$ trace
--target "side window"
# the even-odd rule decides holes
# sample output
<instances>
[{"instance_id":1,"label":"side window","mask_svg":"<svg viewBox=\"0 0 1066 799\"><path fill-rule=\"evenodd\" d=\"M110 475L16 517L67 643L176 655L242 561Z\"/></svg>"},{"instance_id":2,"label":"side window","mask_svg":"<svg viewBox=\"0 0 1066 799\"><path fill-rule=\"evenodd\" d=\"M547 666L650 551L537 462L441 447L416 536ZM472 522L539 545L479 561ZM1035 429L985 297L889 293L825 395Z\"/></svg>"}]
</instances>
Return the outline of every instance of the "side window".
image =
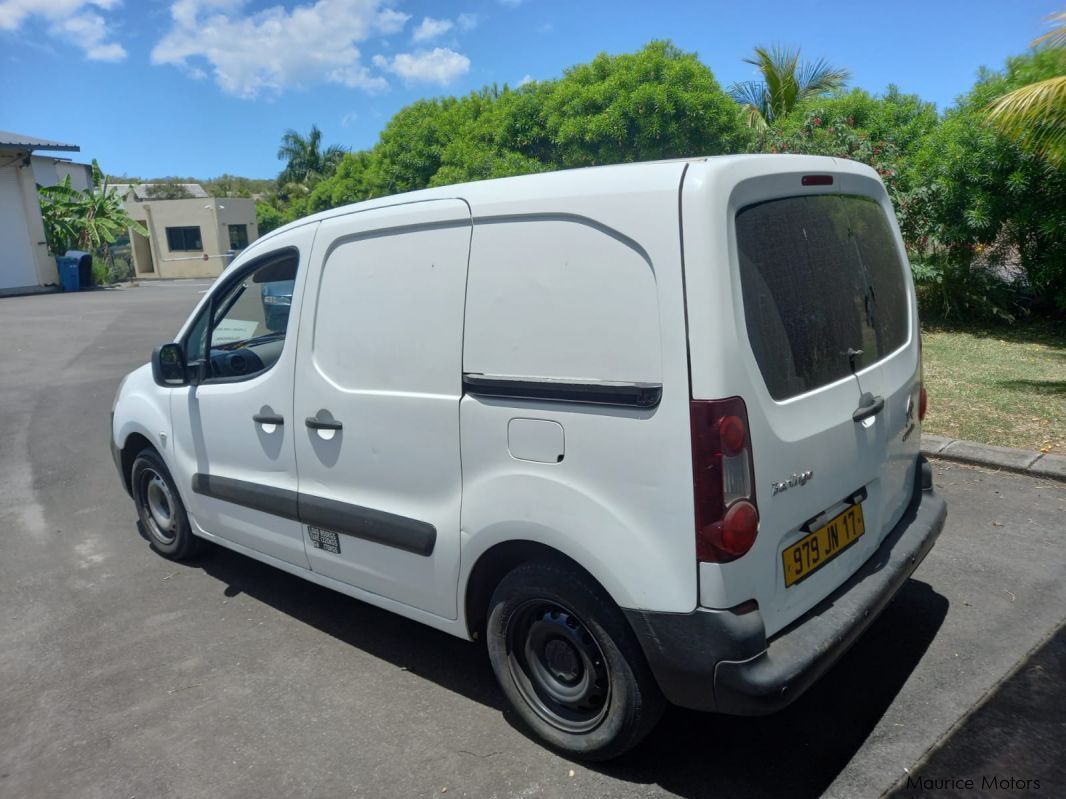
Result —
<instances>
[{"instance_id":1,"label":"side window","mask_svg":"<svg viewBox=\"0 0 1066 799\"><path fill-rule=\"evenodd\" d=\"M238 251L245 249L248 245L248 232L246 224L230 224L228 227L230 249Z\"/></svg>"},{"instance_id":2,"label":"side window","mask_svg":"<svg viewBox=\"0 0 1066 799\"><path fill-rule=\"evenodd\" d=\"M209 379L251 377L272 367L280 357L284 346L299 256L294 253L287 253L263 261L219 292L190 330L186 338L185 346L187 362L207 360Z\"/></svg>"},{"instance_id":3,"label":"side window","mask_svg":"<svg viewBox=\"0 0 1066 799\"><path fill-rule=\"evenodd\" d=\"M187 226L185 227L166 227L166 233L168 249L172 252L191 251L203 251L201 231L199 226Z\"/></svg>"}]
</instances>

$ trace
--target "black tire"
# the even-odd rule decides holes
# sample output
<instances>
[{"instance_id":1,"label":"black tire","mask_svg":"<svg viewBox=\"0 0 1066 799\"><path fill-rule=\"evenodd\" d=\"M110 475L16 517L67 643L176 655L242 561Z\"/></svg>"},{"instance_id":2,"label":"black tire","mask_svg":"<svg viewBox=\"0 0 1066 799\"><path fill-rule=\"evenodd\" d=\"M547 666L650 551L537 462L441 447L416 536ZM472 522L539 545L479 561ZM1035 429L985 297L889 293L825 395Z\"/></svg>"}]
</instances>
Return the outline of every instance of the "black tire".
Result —
<instances>
[{"instance_id":1,"label":"black tire","mask_svg":"<svg viewBox=\"0 0 1066 799\"><path fill-rule=\"evenodd\" d=\"M131 467L131 484L134 501L142 526L152 547L164 557L174 560L183 560L193 557L199 549L200 539L193 535L187 514L173 480L163 460L154 450L146 448L137 455Z\"/></svg>"},{"instance_id":2,"label":"black tire","mask_svg":"<svg viewBox=\"0 0 1066 799\"><path fill-rule=\"evenodd\" d=\"M656 725L666 704L627 621L609 596L581 570L563 561L534 561L520 565L504 577L492 596L486 634L488 653L497 678L507 698L522 721L539 739L568 756L589 761L603 761L619 756L641 741Z\"/></svg>"}]
</instances>

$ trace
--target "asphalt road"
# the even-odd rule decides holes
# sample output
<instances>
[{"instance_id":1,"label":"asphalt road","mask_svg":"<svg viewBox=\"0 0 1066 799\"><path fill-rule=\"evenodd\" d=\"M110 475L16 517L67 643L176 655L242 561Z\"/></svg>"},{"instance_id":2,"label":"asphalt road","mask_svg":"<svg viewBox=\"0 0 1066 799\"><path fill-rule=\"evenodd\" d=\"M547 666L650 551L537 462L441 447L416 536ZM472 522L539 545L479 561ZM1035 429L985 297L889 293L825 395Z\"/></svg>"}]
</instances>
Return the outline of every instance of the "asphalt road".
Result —
<instances>
[{"instance_id":1,"label":"asphalt road","mask_svg":"<svg viewBox=\"0 0 1066 799\"><path fill-rule=\"evenodd\" d=\"M78 294L0 299L0 735L0 797L384 797L879 796L910 772L951 778L936 771L991 768L1016 779L1042 779L1039 796L1066 796L1066 777L1053 765L1064 760L1063 661L1040 650L1066 618L1066 491L1060 484L939 464L936 486L949 503L949 523L932 554L868 633L818 685L782 714L760 719L735 719L671 710L649 740L618 763L589 768L546 751L515 729L481 649L212 546L195 565L175 565L155 555L138 535L134 508L120 486L108 453L108 413L117 382L176 330L207 285L194 280ZM996 761L943 755L961 741L964 752L978 752L988 725L1013 740L1030 742L1029 757ZM1037 703L1020 701L1006 677L1052 669ZM968 723L991 707L993 723Z\"/></svg>"}]
</instances>

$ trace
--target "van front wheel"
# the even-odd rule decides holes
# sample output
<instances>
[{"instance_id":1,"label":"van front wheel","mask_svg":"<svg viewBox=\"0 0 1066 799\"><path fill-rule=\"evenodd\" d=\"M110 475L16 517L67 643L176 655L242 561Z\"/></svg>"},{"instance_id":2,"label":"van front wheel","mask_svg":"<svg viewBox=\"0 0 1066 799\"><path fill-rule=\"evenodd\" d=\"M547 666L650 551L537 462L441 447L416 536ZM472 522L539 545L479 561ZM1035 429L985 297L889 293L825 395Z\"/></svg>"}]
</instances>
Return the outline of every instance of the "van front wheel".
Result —
<instances>
[{"instance_id":1,"label":"van front wheel","mask_svg":"<svg viewBox=\"0 0 1066 799\"><path fill-rule=\"evenodd\" d=\"M520 565L502 580L492 597L487 628L487 645L491 663L502 689L524 724L549 745L571 756L589 760L606 760L622 754L643 739L659 720L665 703L625 618L603 590L579 570L564 563L540 561Z\"/></svg>"},{"instance_id":2,"label":"van front wheel","mask_svg":"<svg viewBox=\"0 0 1066 799\"><path fill-rule=\"evenodd\" d=\"M193 535L185 509L169 471L160 456L154 450L146 448L137 455L131 467L131 486L135 504L142 527L154 549L165 557L174 560L186 560L197 552L200 540Z\"/></svg>"}]
</instances>

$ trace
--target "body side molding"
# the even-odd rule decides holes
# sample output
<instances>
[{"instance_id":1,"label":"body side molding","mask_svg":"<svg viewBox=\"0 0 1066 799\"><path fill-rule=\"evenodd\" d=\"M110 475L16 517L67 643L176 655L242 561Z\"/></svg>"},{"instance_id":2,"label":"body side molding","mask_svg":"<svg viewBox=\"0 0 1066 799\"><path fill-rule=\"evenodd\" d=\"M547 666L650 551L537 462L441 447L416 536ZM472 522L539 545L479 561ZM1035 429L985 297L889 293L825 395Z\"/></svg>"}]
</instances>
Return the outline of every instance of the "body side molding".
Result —
<instances>
[{"instance_id":1,"label":"body side molding","mask_svg":"<svg viewBox=\"0 0 1066 799\"><path fill-rule=\"evenodd\" d=\"M463 387L465 392L476 396L549 401L642 408L653 408L659 405L662 394L662 383L595 381L579 381L566 379L491 375L472 373L463 373Z\"/></svg>"},{"instance_id":2,"label":"body side molding","mask_svg":"<svg viewBox=\"0 0 1066 799\"><path fill-rule=\"evenodd\" d=\"M263 512L425 556L431 555L435 547L436 529L432 524L403 516L325 498L245 481L199 473L193 475L192 488L194 492Z\"/></svg>"}]
</instances>

